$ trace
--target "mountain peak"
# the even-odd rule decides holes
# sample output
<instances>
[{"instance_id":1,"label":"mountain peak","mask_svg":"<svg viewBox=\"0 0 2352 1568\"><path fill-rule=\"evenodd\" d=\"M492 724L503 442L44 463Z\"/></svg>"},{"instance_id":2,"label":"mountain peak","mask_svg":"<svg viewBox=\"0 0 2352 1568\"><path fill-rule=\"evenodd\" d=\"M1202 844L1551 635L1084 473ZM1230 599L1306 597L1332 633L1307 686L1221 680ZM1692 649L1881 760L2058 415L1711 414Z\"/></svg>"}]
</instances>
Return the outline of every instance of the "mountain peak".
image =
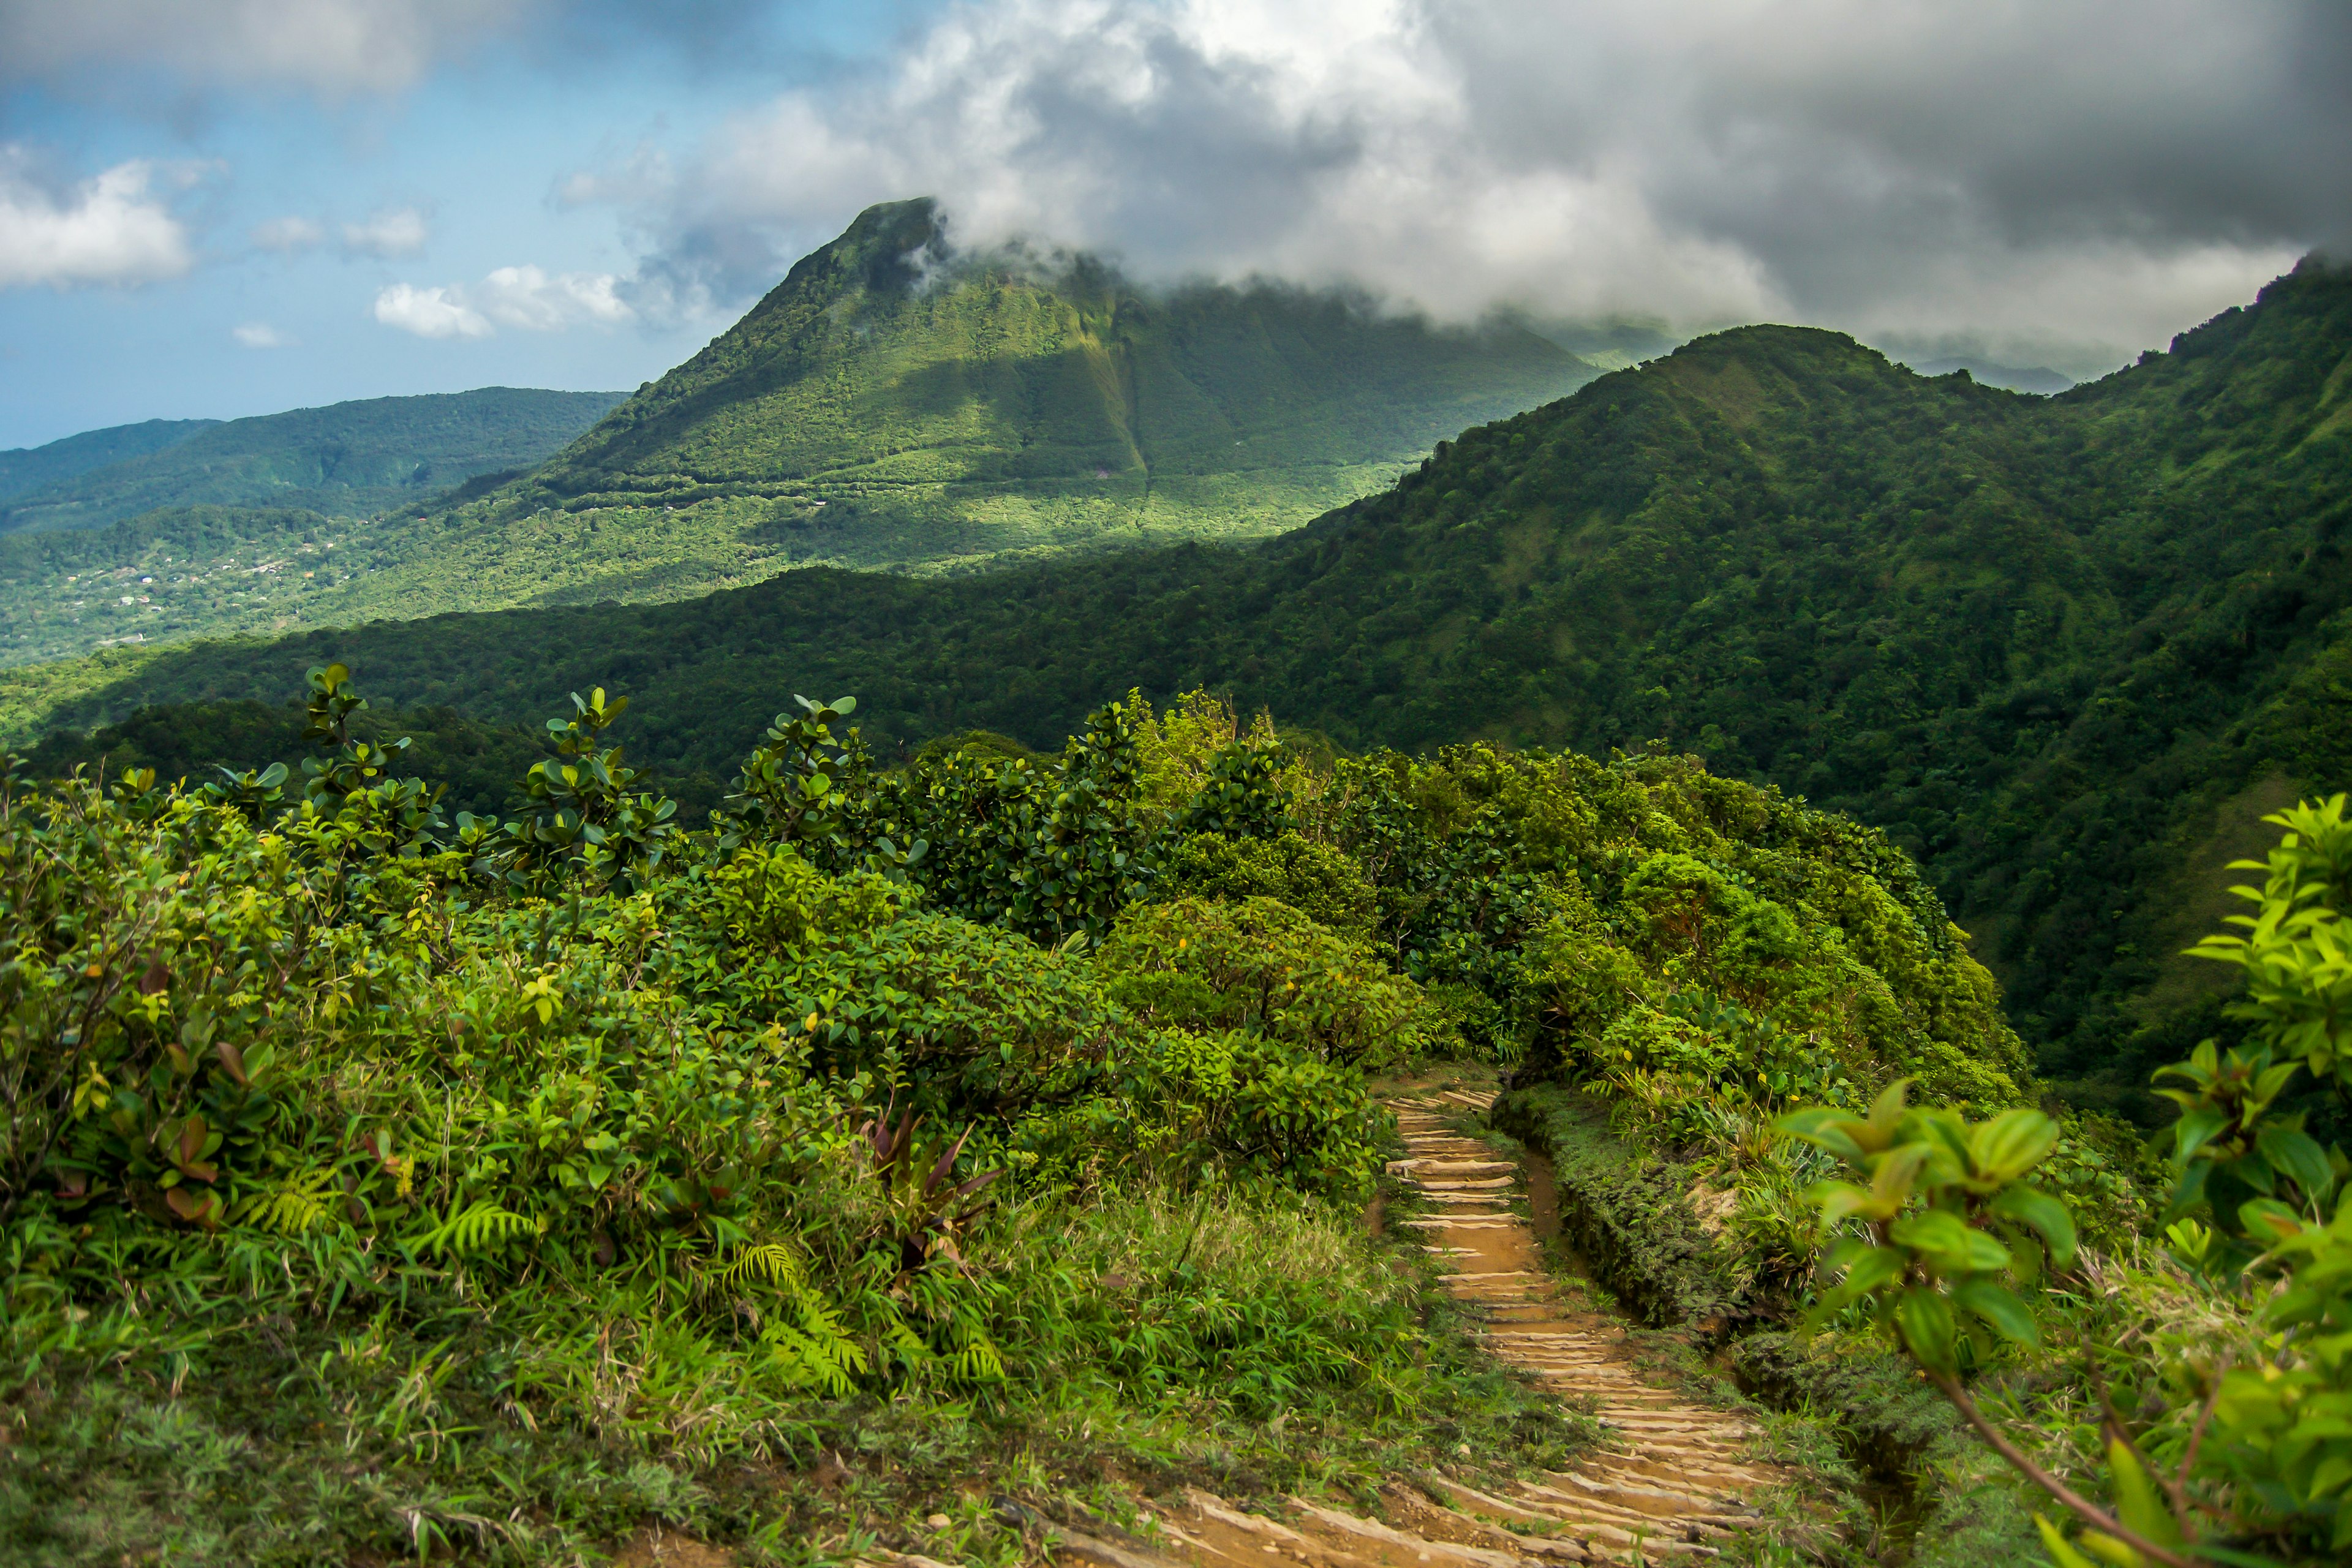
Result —
<instances>
[{"instance_id":1,"label":"mountain peak","mask_svg":"<svg viewBox=\"0 0 2352 1568\"><path fill-rule=\"evenodd\" d=\"M874 205L863 210L839 237L797 261L782 282L750 314L756 316L787 295L814 287L837 288L850 284L870 290L900 290L914 282L926 268L917 258L945 258L945 226L935 199L926 196Z\"/></svg>"}]
</instances>

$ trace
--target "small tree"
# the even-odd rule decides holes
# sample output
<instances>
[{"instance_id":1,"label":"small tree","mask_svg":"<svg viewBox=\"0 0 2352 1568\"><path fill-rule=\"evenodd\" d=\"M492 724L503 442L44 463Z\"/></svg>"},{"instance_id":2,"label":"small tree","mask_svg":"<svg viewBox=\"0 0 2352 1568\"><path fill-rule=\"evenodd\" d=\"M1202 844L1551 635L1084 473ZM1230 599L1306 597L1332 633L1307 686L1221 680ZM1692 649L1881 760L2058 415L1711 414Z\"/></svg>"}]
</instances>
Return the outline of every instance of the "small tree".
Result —
<instances>
[{"instance_id":1,"label":"small tree","mask_svg":"<svg viewBox=\"0 0 2352 1568\"><path fill-rule=\"evenodd\" d=\"M2030 1458L1971 1399L1961 1375L2003 1340L2028 1346L2040 1341L2029 1298L2047 1270L2066 1270L2074 1257L2074 1228L2062 1204L2029 1178L2057 1142L2057 1125L2037 1110L2013 1110L1975 1125L1947 1110L1906 1108L1901 1082L1884 1092L1866 1117L1822 1107L1790 1112L1781 1128L1840 1157L1853 1180L1823 1184L1813 1194L1827 1219L1862 1224L1827 1259L1843 1276L1816 1314L1864 1308L1886 1329L1991 1447L2088 1527L2077 1543L2047 1518L2037 1521L2059 1568L2268 1562L2224 1542L2264 1542L2340 1554L2352 1547L2352 1205L2344 1152L2325 1148L2277 1101L2303 1073L2352 1102L2352 831L2341 795L2265 819L2288 830L2267 861L2233 864L2267 873L2263 888L2235 888L2259 912L2232 919L2248 935L2207 937L2192 952L2244 968L2248 990L2230 1011L2251 1026L2248 1044L2224 1052L2212 1041L2156 1076L2183 1110L2168 1133L2176 1173L2168 1232L2213 1289L2264 1334L2263 1363L2222 1372L2196 1412L2168 1410L2158 1419L2189 1430L2177 1464L2159 1471L2100 1389L2113 1508L2093 1501Z\"/></svg>"},{"instance_id":2,"label":"small tree","mask_svg":"<svg viewBox=\"0 0 2352 1568\"><path fill-rule=\"evenodd\" d=\"M460 814L462 841L477 854L477 864L500 870L517 886L545 886L559 880L581 879L629 889L656 869L676 831L676 801L633 788L644 772L625 763L622 746L604 746L601 735L625 711L627 698L610 699L601 686L585 698L572 692L572 716L546 721L559 754L531 766L521 784L526 811L493 837L483 821Z\"/></svg>"}]
</instances>

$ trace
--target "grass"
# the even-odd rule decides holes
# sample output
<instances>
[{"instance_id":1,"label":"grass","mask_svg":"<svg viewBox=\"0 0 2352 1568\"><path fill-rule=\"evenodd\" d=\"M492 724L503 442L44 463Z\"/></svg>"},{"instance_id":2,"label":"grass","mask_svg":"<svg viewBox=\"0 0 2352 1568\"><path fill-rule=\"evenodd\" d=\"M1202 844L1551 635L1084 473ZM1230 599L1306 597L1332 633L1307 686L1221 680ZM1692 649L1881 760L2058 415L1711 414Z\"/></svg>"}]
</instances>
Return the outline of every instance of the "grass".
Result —
<instances>
[{"instance_id":1,"label":"grass","mask_svg":"<svg viewBox=\"0 0 2352 1568\"><path fill-rule=\"evenodd\" d=\"M977 1563L1019 1561L1038 1525L1189 1483L1262 1504L1297 1490L1366 1503L1384 1479L1469 1449L1482 1468L1558 1467L1590 1431L1484 1359L1416 1254L1370 1237L1354 1216L1310 1203L1148 1192L1082 1201L1037 1197L1008 1207L978 1253L997 1291L1008 1374L1001 1384L912 1385L846 1397L776 1400L745 1394L739 1352L646 1297L545 1282L495 1300L412 1268L360 1303L291 1288L302 1267L248 1236L226 1239L211 1259L133 1286L69 1279L72 1304L40 1324L20 1289L11 1328L51 1342L22 1361L0 1405L0 1556L27 1564L362 1562L446 1552L502 1564L594 1561L650 1526L727 1544L747 1562L834 1561L873 1543ZM1370 1331L1412 1342L1362 1380L1343 1375L1346 1345Z\"/></svg>"}]
</instances>

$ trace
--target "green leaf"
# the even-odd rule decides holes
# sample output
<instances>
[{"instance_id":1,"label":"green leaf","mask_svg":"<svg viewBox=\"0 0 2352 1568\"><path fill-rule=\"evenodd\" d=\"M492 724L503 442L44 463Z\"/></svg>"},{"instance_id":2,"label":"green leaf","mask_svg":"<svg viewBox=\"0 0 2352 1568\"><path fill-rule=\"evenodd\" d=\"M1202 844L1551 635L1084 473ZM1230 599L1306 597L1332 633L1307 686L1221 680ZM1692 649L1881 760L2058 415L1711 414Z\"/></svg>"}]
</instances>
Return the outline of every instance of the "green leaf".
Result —
<instances>
[{"instance_id":1,"label":"green leaf","mask_svg":"<svg viewBox=\"0 0 2352 1568\"><path fill-rule=\"evenodd\" d=\"M2206 1187L2212 1170L2211 1163L2199 1162L2189 1165L2178 1181L2163 1217L2167 1223L2179 1218L2204 1200Z\"/></svg>"},{"instance_id":2,"label":"green leaf","mask_svg":"<svg viewBox=\"0 0 2352 1568\"><path fill-rule=\"evenodd\" d=\"M1951 1291L1955 1303L2013 1342L2030 1346L2039 1344L2038 1330L2029 1310L2011 1291L1991 1281L1980 1279L1959 1281Z\"/></svg>"},{"instance_id":3,"label":"green leaf","mask_svg":"<svg viewBox=\"0 0 2352 1568\"><path fill-rule=\"evenodd\" d=\"M2307 1134L2283 1127L2265 1128L2257 1138L2257 1149L2273 1167L2290 1177L2305 1194L2315 1199L2324 1199L2335 1184L2335 1174L2326 1152Z\"/></svg>"},{"instance_id":4,"label":"green leaf","mask_svg":"<svg viewBox=\"0 0 2352 1568\"><path fill-rule=\"evenodd\" d=\"M2300 1234L2305 1226L2302 1216L2284 1204L2270 1198L2256 1198L2242 1205L2238 1212L2241 1224L2249 1236L2265 1245L2274 1245Z\"/></svg>"},{"instance_id":5,"label":"green leaf","mask_svg":"<svg viewBox=\"0 0 2352 1568\"><path fill-rule=\"evenodd\" d=\"M1932 1370L1950 1372L1953 1365L1953 1353L1958 1330L1948 1300L1932 1289L1915 1286L1906 1290L1896 1304L1895 1321L1905 1342L1916 1358Z\"/></svg>"},{"instance_id":6,"label":"green leaf","mask_svg":"<svg viewBox=\"0 0 2352 1568\"><path fill-rule=\"evenodd\" d=\"M2119 1521L2145 1540L2160 1546L2176 1546L2180 1540L2177 1521L2159 1496L2154 1484L2129 1446L2118 1439L2109 1443L2108 1458Z\"/></svg>"},{"instance_id":7,"label":"green leaf","mask_svg":"<svg viewBox=\"0 0 2352 1568\"><path fill-rule=\"evenodd\" d=\"M1990 1211L2019 1221L2040 1235L2049 1250L2053 1266L2063 1269L2071 1261L2077 1248L2077 1237L2071 1215L2062 1200L2036 1187L2021 1185L2006 1188L1989 1204Z\"/></svg>"},{"instance_id":8,"label":"green leaf","mask_svg":"<svg viewBox=\"0 0 2352 1568\"><path fill-rule=\"evenodd\" d=\"M1904 1216L1889 1228L1889 1237L1898 1244L1926 1254L1943 1272L1960 1273L2004 1268L2011 1262L2008 1250L1995 1238L1969 1226L1962 1217L1948 1210L1929 1209Z\"/></svg>"},{"instance_id":9,"label":"green leaf","mask_svg":"<svg viewBox=\"0 0 2352 1568\"><path fill-rule=\"evenodd\" d=\"M1861 1253L1849 1267L1843 1281L1843 1289L1856 1296L1868 1294L1901 1279L1907 1264L1906 1256L1898 1248L1876 1247Z\"/></svg>"},{"instance_id":10,"label":"green leaf","mask_svg":"<svg viewBox=\"0 0 2352 1568\"><path fill-rule=\"evenodd\" d=\"M2097 1564L2073 1546L2048 1518L2038 1512L2033 1516L2045 1549L2056 1568L2097 1568Z\"/></svg>"},{"instance_id":11,"label":"green leaf","mask_svg":"<svg viewBox=\"0 0 2352 1568\"><path fill-rule=\"evenodd\" d=\"M2198 1104L2185 1110L2173 1125L2176 1161L2189 1161L2199 1149L2221 1131L2230 1119L2220 1107Z\"/></svg>"},{"instance_id":12,"label":"green leaf","mask_svg":"<svg viewBox=\"0 0 2352 1568\"><path fill-rule=\"evenodd\" d=\"M2082 1542L2096 1557L2116 1568L2151 1568L2151 1561L2141 1552L2115 1537L2095 1530L2084 1531Z\"/></svg>"},{"instance_id":13,"label":"green leaf","mask_svg":"<svg viewBox=\"0 0 2352 1568\"><path fill-rule=\"evenodd\" d=\"M1843 1110L1823 1107L1809 1107L1788 1112L1774 1122L1776 1132L1811 1143L1850 1164L1860 1166L1865 1162L1866 1153L1856 1135L1864 1130L1864 1124Z\"/></svg>"},{"instance_id":14,"label":"green leaf","mask_svg":"<svg viewBox=\"0 0 2352 1568\"><path fill-rule=\"evenodd\" d=\"M2045 1157L2057 1142L2061 1131L2055 1121L2038 1110L2021 1108L2005 1111L1970 1131L1969 1150L1978 1172L1983 1176L2006 1181L2021 1176Z\"/></svg>"},{"instance_id":15,"label":"green leaf","mask_svg":"<svg viewBox=\"0 0 2352 1568\"><path fill-rule=\"evenodd\" d=\"M1903 1118L1910 1079L1903 1078L1891 1082L1874 1100L1865 1127L1857 1138L1867 1152L1875 1152L1887 1149L1893 1142Z\"/></svg>"}]
</instances>

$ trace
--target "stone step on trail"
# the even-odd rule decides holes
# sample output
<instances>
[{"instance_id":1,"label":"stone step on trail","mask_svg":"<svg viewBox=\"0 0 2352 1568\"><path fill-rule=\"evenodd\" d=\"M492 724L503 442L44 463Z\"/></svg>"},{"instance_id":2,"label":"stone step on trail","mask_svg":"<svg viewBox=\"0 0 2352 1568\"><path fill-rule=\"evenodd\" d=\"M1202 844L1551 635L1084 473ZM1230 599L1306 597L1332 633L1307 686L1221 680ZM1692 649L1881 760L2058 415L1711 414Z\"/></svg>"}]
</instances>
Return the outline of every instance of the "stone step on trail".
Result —
<instances>
[{"instance_id":1,"label":"stone step on trail","mask_svg":"<svg viewBox=\"0 0 2352 1568\"><path fill-rule=\"evenodd\" d=\"M1450 1266L1443 1283L1453 1298L1484 1311L1480 1342L1494 1357L1570 1397L1598 1400L1599 1419L1612 1446L1580 1456L1575 1468L1487 1489L1435 1472L1392 1484L1382 1493L1386 1522L1296 1497L1283 1521L1254 1514L1197 1489L1158 1505L1158 1539L1129 1548L1095 1541L1056 1552L1060 1561L1121 1568L1264 1568L1297 1563L1309 1568L1547 1568L1564 1563L1702 1563L1719 1556L1719 1543L1758 1517L1745 1500L1779 1483L1772 1468L1749 1457L1754 1429L1735 1415L1696 1405L1647 1380L1628 1357L1622 1325L1563 1304L1528 1223L1509 1209L1519 1167L1463 1131L1461 1118L1487 1111L1492 1094L1445 1089L1391 1100L1407 1155L1387 1165L1430 1201L1431 1211L1392 1223Z\"/></svg>"}]
</instances>

